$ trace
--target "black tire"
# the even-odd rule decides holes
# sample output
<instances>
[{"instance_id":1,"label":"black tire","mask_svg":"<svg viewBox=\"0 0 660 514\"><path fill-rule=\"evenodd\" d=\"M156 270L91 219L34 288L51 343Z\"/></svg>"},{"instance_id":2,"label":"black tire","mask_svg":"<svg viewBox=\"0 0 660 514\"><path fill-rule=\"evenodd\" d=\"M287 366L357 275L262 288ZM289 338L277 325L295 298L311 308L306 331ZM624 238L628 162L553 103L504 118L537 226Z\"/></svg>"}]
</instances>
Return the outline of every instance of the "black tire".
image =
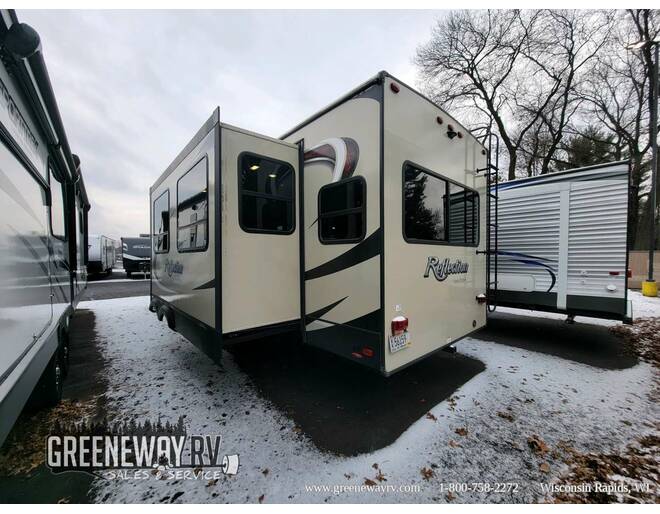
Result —
<instances>
[{"instance_id":1,"label":"black tire","mask_svg":"<svg viewBox=\"0 0 660 514\"><path fill-rule=\"evenodd\" d=\"M132 274L132 272L130 271L126 271L127 278L131 278Z\"/></svg>"}]
</instances>

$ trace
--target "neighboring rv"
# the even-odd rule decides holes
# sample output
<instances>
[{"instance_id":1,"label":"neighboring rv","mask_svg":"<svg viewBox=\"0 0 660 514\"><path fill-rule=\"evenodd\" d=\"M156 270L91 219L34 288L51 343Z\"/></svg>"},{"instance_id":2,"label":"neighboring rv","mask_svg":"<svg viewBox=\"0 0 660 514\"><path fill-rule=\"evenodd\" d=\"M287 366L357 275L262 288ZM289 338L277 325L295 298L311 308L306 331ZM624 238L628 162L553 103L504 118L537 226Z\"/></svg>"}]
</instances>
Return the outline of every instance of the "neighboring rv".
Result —
<instances>
[{"instance_id":1,"label":"neighboring rv","mask_svg":"<svg viewBox=\"0 0 660 514\"><path fill-rule=\"evenodd\" d=\"M299 331L305 343L336 354L389 375L486 325L486 222L486 149L465 129L439 107L387 73L381 73L277 140L222 123L218 108L150 189L152 230L151 310L216 360L220 359L223 342L235 342L291 329Z\"/></svg>"},{"instance_id":2,"label":"neighboring rv","mask_svg":"<svg viewBox=\"0 0 660 514\"><path fill-rule=\"evenodd\" d=\"M141 273L145 274L150 272L151 254L151 240L149 235L140 235L140 237L125 237L121 238L122 252L122 261L124 270L129 278L135 273Z\"/></svg>"},{"instance_id":3,"label":"neighboring rv","mask_svg":"<svg viewBox=\"0 0 660 514\"><path fill-rule=\"evenodd\" d=\"M588 167L502 183L498 186L497 285L494 296L496 305L620 320L631 322L633 308L627 298L627 247L629 183L629 163L625 161Z\"/></svg>"},{"instance_id":4,"label":"neighboring rv","mask_svg":"<svg viewBox=\"0 0 660 514\"><path fill-rule=\"evenodd\" d=\"M103 235L89 235L88 263L87 267L89 274L103 274L101 273L111 274L114 265L116 261L116 241Z\"/></svg>"},{"instance_id":5,"label":"neighboring rv","mask_svg":"<svg viewBox=\"0 0 660 514\"><path fill-rule=\"evenodd\" d=\"M51 405L58 402L62 393L62 381L68 370L68 335L70 318L86 283L85 265L88 201L78 159L70 149L42 55L38 34L29 26L18 21L14 11L2 9L0 13L0 99L0 207L3 222L0 226L0 323L2 334L2 350L0 354L0 445L31 395L36 404Z\"/></svg>"}]
</instances>

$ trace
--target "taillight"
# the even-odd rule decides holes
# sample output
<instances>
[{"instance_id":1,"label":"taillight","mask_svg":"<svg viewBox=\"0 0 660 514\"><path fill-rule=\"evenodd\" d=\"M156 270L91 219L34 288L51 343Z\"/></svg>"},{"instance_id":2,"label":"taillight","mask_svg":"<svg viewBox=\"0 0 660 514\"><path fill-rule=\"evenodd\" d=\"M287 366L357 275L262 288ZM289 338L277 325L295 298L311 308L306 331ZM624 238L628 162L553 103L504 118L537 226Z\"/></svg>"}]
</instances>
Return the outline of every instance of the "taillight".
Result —
<instances>
[{"instance_id":1,"label":"taillight","mask_svg":"<svg viewBox=\"0 0 660 514\"><path fill-rule=\"evenodd\" d=\"M609 274L611 276L619 276L619 271L610 271Z\"/></svg>"},{"instance_id":2,"label":"taillight","mask_svg":"<svg viewBox=\"0 0 660 514\"><path fill-rule=\"evenodd\" d=\"M366 357L370 358L374 356L374 352L372 348L368 347L364 347L361 351L362 355L363 355Z\"/></svg>"},{"instance_id":3,"label":"taillight","mask_svg":"<svg viewBox=\"0 0 660 514\"><path fill-rule=\"evenodd\" d=\"M408 327L408 319L403 316L396 316L391 322L391 327L392 335L399 335L407 331Z\"/></svg>"},{"instance_id":4,"label":"taillight","mask_svg":"<svg viewBox=\"0 0 660 514\"><path fill-rule=\"evenodd\" d=\"M627 278L632 278L632 272L629 268L627 271Z\"/></svg>"}]
</instances>

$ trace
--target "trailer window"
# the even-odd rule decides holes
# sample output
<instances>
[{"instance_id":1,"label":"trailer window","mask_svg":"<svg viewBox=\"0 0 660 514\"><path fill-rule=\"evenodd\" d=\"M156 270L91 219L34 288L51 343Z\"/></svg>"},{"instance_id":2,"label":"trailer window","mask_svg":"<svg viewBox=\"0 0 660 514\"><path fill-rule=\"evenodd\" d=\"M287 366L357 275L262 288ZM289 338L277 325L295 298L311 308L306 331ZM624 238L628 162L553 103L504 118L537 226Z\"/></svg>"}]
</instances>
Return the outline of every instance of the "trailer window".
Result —
<instances>
[{"instance_id":1,"label":"trailer window","mask_svg":"<svg viewBox=\"0 0 660 514\"><path fill-rule=\"evenodd\" d=\"M358 242L364 238L366 229L366 183L363 177L355 177L324 186L320 189L318 205L319 217L319 239L321 243L326 244L353 243Z\"/></svg>"},{"instance_id":2,"label":"trailer window","mask_svg":"<svg viewBox=\"0 0 660 514\"><path fill-rule=\"evenodd\" d=\"M477 241L477 225L478 221L477 214L477 193L456 184L450 184L449 203L449 242L457 244L475 244Z\"/></svg>"},{"instance_id":3,"label":"trailer window","mask_svg":"<svg viewBox=\"0 0 660 514\"><path fill-rule=\"evenodd\" d=\"M58 181L53 174L52 170L49 166L49 179L51 198L50 219L52 235L61 239L65 239L66 235L65 224L65 218L64 197L63 184Z\"/></svg>"},{"instance_id":4,"label":"trailer window","mask_svg":"<svg viewBox=\"0 0 660 514\"><path fill-rule=\"evenodd\" d=\"M407 163L404 167L404 237L407 242L450 244L468 246L475 246L478 242L478 215L479 197L476 192L463 186L442 178L434 173Z\"/></svg>"},{"instance_id":5,"label":"trailer window","mask_svg":"<svg viewBox=\"0 0 660 514\"><path fill-rule=\"evenodd\" d=\"M153 229L154 253L169 253L169 230L170 224L169 201L169 190L167 190L154 201L153 212Z\"/></svg>"},{"instance_id":6,"label":"trailer window","mask_svg":"<svg viewBox=\"0 0 660 514\"><path fill-rule=\"evenodd\" d=\"M177 248L180 252L197 251L203 251L207 249L208 243L208 185L207 160L206 156L199 161L177 181Z\"/></svg>"},{"instance_id":7,"label":"trailer window","mask_svg":"<svg viewBox=\"0 0 660 514\"><path fill-rule=\"evenodd\" d=\"M252 233L291 234L294 230L294 168L288 163L249 153L244 153L239 156L238 168L239 178L239 224L244 231Z\"/></svg>"},{"instance_id":8,"label":"trailer window","mask_svg":"<svg viewBox=\"0 0 660 514\"><path fill-rule=\"evenodd\" d=\"M426 242L447 242L446 220L447 203L447 181L411 165L407 164L404 169L404 235L407 240Z\"/></svg>"}]
</instances>

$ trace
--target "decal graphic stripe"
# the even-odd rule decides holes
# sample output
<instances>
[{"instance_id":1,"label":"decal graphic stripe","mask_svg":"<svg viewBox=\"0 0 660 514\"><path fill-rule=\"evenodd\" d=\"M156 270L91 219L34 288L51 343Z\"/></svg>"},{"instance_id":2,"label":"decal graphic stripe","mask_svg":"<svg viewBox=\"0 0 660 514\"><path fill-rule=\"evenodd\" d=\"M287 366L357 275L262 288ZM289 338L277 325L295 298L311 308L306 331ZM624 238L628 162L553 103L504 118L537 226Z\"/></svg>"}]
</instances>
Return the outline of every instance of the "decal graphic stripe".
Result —
<instances>
[{"instance_id":1,"label":"decal graphic stripe","mask_svg":"<svg viewBox=\"0 0 660 514\"><path fill-rule=\"evenodd\" d=\"M335 307L349 297L345 295L345 297L327 306L306 315L306 318L311 319L316 319L320 318Z\"/></svg>"},{"instance_id":2,"label":"decal graphic stripe","mask_svg":"<svg viewBox=\"0 0 660 514\"><path fill-rule=\"evenodd\" d=\"M215 286L215 279L213 279L201 285L194 288L193 290L201 290L205 289L214 288Z\"/></svg>"},{"instance_id":3,"label":"decal graphic stripe","mask_svg":"<svg viewBox=\"0 0 660 514\"><path fill-rule=\"evenodd\" d=\"M381 250L381 229L379 228L363 241L337 257L317 267L305 272L305 280L310 280L329 275L356 265L380 254Z\"/></svg>"}]
</instances>

